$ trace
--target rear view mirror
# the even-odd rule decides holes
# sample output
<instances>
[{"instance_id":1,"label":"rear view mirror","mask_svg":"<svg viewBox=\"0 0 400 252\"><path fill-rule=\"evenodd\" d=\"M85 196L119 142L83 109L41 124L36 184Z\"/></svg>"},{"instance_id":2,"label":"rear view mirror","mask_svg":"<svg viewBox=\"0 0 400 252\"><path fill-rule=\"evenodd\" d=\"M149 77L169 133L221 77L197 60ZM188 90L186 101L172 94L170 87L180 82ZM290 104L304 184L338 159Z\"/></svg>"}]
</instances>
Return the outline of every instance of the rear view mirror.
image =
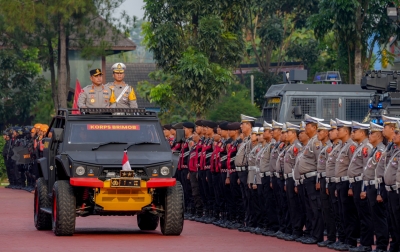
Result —
<instances>
[{"instance_id":1,"label":"rear view mirror","mask_svg":"<svg viewBox=\"0 0 400 252\"><path fill-rule=\"evenodd\" d=\"M299 118L302 117L303 113L302 115L302 110L301 106L296 106L293 108L293 112L292 113L294 114L295 118Z\"/></svg>"},{"instance_id":2,"label":"rear view mirror","mask_svg":"<svg viewBox=\"0 0 400 252\"><path fill-rule=\"evenodd\" d=\"M185 138L184 131L183 129L176 129L176 141L177 143L181 143L184 142L184 136Z\"/></svg>"},{"instance_id":3,"label":"rear view mirror","mask_svg":"<svg viewBox=\"0 0 400 252\"><path fill-rule=\"evenodd\" d=\"M62 142L63 140L63 128L53 128L53 132L52 139L54 142Z\"/></svg>"}]
</instances>

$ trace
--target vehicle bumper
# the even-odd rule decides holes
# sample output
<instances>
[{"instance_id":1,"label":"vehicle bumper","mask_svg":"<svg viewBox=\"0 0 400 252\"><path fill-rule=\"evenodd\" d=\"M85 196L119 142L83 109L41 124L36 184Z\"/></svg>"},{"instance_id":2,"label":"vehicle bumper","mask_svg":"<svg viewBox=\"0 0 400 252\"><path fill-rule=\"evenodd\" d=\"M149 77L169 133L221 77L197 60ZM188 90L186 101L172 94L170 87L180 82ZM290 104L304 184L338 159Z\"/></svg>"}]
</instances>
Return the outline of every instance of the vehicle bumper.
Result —
<instances>
[{"instance_id":1,"label":"vehicle bumper","mask_svg":"<svg viewBox=\"0 0 400 252\"><path fill-rule=\"evenodd\" d=\"M177 181L173 178L152 178L148 181L140 180L140 187L111 187L110 180L102 181L95 178L71 178L69 183L73 186L90 187L96 188L94 196L94 200L97 205L102 207L104 211L141 211L143 207L148 206L152 201L152 195L149 189L154 188L158 188L174 186Z\"/></svg>"}]
</instances>

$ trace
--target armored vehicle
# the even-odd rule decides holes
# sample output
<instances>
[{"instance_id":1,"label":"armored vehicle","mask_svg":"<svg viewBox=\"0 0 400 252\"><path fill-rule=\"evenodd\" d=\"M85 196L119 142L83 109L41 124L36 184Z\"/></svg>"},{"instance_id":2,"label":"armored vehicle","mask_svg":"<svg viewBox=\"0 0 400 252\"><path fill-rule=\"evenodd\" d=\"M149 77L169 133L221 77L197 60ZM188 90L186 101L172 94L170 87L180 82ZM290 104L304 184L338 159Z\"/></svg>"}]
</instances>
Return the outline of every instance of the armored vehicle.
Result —
<instances>
[{"instance_id":1,"label":"armored vehicle","mask_svg":"<svg viewBox=\"0 0 400 252\"><path fill-rule=\"evenodd\" d=\"M262 112L262 116L265 121L270 122L273 120L280 122L291 122L297 124L304 119L305 114L322 118L326 121L330 119L339 118L349 121L353 120L361 122L367 117L370 107L371 99L374 93L373 91L362 89L360 85L339 84L341 81L340 76L334 72L320 73L314 79L314 83L323 83L321 84L304 84L295 80L287 81L291 84L277 84L270 87L265 95L265 102ZM334 78L327 79L330 76L334 76Z\"/></svg>"},{"instance_id":2,"label":"armored vehicle","mask_svg":"<svg viewBox=\"0 0 400 252\"><path fill-rule=\"evenodd\" d=\"M142 230L154 230L160 225L161 232L165 235L180 235L183 228L183 193L181 184L172 177L176 168L176 159L164 137L162 129L156 114L142 109L80 109L80 114L75 115L69 110L61 109L51 122L49 131L53 132L51 137L44 138L43 158L38 159L40 177L37 181L34 200L34 225L39 230L52 230L56 236L74 235L76 217L83 217L91 215L99 215L106 216L110 215L137 216L138 227Z\"/></svg>"}]
</instances>

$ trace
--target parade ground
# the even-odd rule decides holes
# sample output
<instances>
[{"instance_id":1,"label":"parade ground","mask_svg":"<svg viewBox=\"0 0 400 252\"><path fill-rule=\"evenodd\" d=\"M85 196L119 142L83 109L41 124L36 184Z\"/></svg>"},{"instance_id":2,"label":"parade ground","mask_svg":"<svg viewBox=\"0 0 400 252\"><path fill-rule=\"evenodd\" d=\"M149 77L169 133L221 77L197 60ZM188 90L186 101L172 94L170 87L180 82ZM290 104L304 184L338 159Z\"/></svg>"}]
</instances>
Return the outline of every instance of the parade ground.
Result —
<instances>
[{"instance_id":1,"label":"parade ground","mask_svg":"<svg viewBox=\"0 0 400 252\"><path fill-rule=\"evenodd\" d=\"M76 222L76 233L70 237L56 237L52 231L37 231L33 223L33 202L34 194L22 190L6 189L0 186L0 200L1 204L0 213L0 222L2 227L0 231L0 251L38 251L42 252L51 251L116 251L120 252L127 251L217 251L227 251L231 252L238 251L256 252L277 251L281 252L332 251L324 248L320 248L315 245L306 245L296 242L288 242L274 238L239 232L235 230L222 229L213 225L208 225L191 221L185 221L183 231L180 236L163 236L159 230L148 232L140 231L136 223L136 216L131 217L127 216L101 216L77 217Z\"/></svg>"}]
</instances>

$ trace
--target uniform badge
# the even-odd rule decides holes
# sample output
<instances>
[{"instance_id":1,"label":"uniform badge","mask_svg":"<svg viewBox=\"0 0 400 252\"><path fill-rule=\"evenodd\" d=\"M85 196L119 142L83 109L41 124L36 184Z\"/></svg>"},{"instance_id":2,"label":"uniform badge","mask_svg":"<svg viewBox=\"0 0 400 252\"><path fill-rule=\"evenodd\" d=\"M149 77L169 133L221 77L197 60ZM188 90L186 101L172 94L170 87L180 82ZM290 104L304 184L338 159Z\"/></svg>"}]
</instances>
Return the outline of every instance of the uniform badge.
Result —
<instances>
[{"instance_id":1,"label":"uniform badge","mask_svg":"<svg viewBox=\"0 0 400 252\"><path fill-rule=\"evenodd\" d=\"M92 89L88 92L93 93L96 91Z\"/></svg>"},{"instance_id":2,"label":"uniform badge","mask_svg":"<svg viewBox=\"0 0 400 252\"><path fill-rule=\"evenodd\" d=\"M354 145L351 145L349 149L350 149L351 153L353 154L356 148Z\"/></svg>"},{"instance_id":3,"label":"uniform badge","mask_svg":"<svg viewBox=\"0 0 400 252\"><path fill-rule=\"evenodd\" d=\"M330 152L331 154L332 148L332 147L329 147L327 150L328 155Z\"/></svg>"},{"instance_id":4,"label":"uniform badge","mask_svg":"<svg viewBox=\"0 0 400 252\"><path fill-rule=\"evenodd\" d=\"M279 146L280 150L281 149L284 147L284 143L281 143Z\"/></svg>"},{"instance_id":5,"label":"uniform badge","mask_svg":"<svg viewBox=\"0 0 400 252\"><path fill-rule=\"evenodd\" d=\"M108 90L103 90L103 93L108 93Z\"/></svg>"},{"instance_id":6,"label":"uniform badge","mask_svg":"<svg viewBox=\"0 0 400 252\"><path fill-rule=\"evenodd\" d=\"M368 156L368 149L369 148L365 147L362 149L362 153L365 158L369 157Z\"/></svg>"},{"instance_id":7,"label":"uniform badge","mask_svg":"<svg viewBox=\"0 0 400 252\"><path fill-rule=\"evenodd\" d=\"M345 159L340 159L340 162L343 162L344 160Z\"/></svg>"},{"instance_id":8,"label":"uniform badge","mask_svg":"<svg viewBox=\"0 0 400 252\"><path fill-rule=\"evenodd\" d=\"M297 156L299 151L300 150L296 147L294 147L293 150L294 155Z\"/></svg>"},{"instance_id":9,"label":"uniform badge","mask_svg":"<svg viewBox=\"0 0 400 252\"><path fill-rule=\"evenodd\" d=\"M90 101L92 103L96 102L94 101L96 100L92 98Z\"/></svg>"},{"instance_id":10,"label":"uniform badge","mask_svg":"<svg viewBox=\"0 0 400 252\"><path fill-rule=\"evenodd\" d=\"M318 151L320 149L320 145L319 142L317 142L316 141L315 146Z\"/></svg>"},{"instance_id":11,"label":"uniform badge","mask_svg":"<svg viewBox=\"0 0 400 252\"><path fill-rule=\"evenodd\" d=\"M375 154L375 160L378 162L380 159L382 155L383 154L379 151L378 150Z\"/></svg>"}]
</instances>

